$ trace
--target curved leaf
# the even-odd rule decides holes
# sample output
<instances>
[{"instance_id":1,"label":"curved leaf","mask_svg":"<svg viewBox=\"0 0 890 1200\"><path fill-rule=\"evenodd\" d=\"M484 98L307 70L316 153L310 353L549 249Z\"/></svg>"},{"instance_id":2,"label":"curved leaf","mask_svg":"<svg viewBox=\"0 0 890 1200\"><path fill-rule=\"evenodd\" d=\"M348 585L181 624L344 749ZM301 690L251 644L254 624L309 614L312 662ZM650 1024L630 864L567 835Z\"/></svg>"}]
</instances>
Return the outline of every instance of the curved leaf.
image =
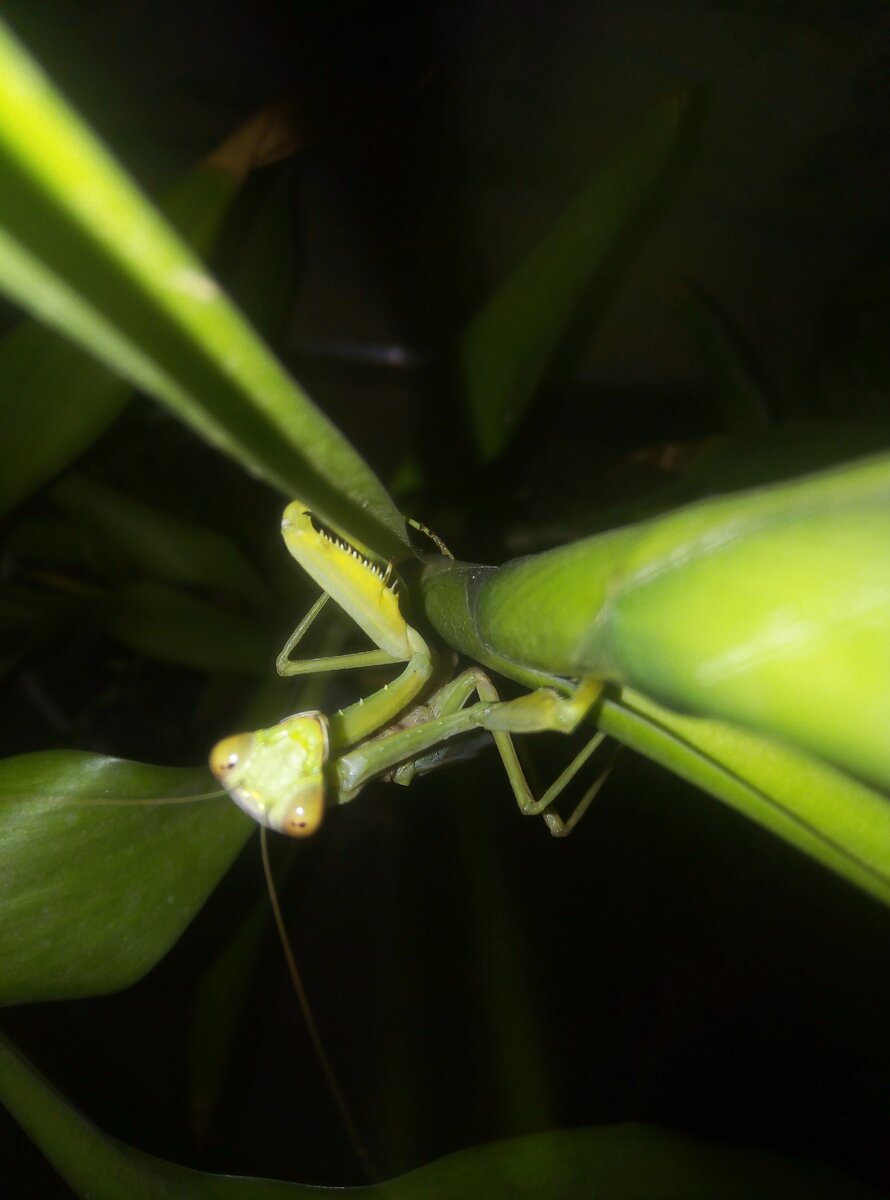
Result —
<instances>
[{"instance_id":1,"label":"curved leaf","mask_svg":"<svg viewBox=\"0 0 890 1200\"><path fill-rule=\"evenodd\" d=\"M0 1038L0 1099L80 1198L95 1200L256 1200L308 1200L329 1195L386 1200L508 1200L714 1200L797 1200L877 1200L876 1192L822 1164L796 1162L770 1152L710 1144L650 1126L622 1125L545 1133L460 1151L391 1181L368 1187L327 1189L277 1181L213 1175L185 1168L139 1151L104 1134L61 1097L13 1046Z\"/></svg>"},{"instance_id":2,"label":"curved leaf","mask_svg":"<svg viewBox=\"0 0 890 1200\"><path fill-rule=\"evenodd\" d=\"M93 443L123 408L132 391L129 383L110 372L107 367L36 321L23 320L0 341L0 440L4 453L4 468L0 476L0 511L7 511L58 472ZM167 200L164 209L196 251L202 254L210 249L236 193L238 178L231 172L202 164L184 179Z\"/></svg>"},{"instance_id":3,"label":"curved leaf","mask_svg":"<svg viewBox=\"0 0 890 1200\"><path fill-rule=\"evenodd\" d=\"M618 740L664 766L748 816L886 904L890 904L890 797L803 753L722 723L683 716L668 710L626 688L618 701L605 700L598 718L599 726Z\"/></svg>"},{"instance_id":4,"label":"curved leaf","mask_svg":"<svg viewBox=\"0 0 890 1200\"><path fill-rule=\"evenodd\" d=\"M692 94L686 90L653 106L606 164L577 195L549 231L475 317L464 334L459 351L461 372L478 448L484 461L496 457L508 442L528 406L534 390L573 313L598 271L606 270L618 245L635 229L644 210L665 181L687 128L693 107Z\"/></svg>"},{"instance_id":5,"label":"curved leaf","mask_svg":"<svg viewBox=\"0 0 890 1200\"><path fill-rule=\"evenodd\" d=\"M0 1003L67 998L114 991L134 983L164 955L198 911L254 827L215 787L207 770L155 767L74 751L27 754L0 763Z\"/></svg>"},{"instance_id":6,"label":"curved leaf","mask_svg":"<svg viewBox=\"0 0 890 1200\"><path fill-rule=\"evenodd\" d=\"M255 602L265 591L259 575L230 539L217 531L170 516L118 490L95 482L75 473L69 473L52 488L49 494L51 501L87 527L95 529L109 542L149 574L170 583L211 588Z\"/></svg>"},{"instance_id":7,"label":"curved leaf","mask_svg":"<svg viewBox=\"0 0 890 1200\"><path fill-rule=\"evenodd\" d=\"M202 265L155 212L88 130L83 127L8 31L0 25L0 286L11 298L85 348L120 375L164 403L206 439L287 494L303 497L325 516L387 555L407 545L404 522L381 484L360 457L285 372L222 293Z\"/></svg>"}]
</instances>

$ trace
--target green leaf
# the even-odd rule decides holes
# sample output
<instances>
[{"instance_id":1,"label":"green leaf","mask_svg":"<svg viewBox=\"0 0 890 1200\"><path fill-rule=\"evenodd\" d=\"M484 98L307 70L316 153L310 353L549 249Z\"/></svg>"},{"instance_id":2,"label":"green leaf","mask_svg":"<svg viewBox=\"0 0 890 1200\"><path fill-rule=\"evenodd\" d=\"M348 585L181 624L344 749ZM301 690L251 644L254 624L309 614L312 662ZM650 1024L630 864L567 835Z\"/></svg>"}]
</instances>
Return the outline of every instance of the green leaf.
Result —
<instances>
[{"instance_id":1,"label":"green leaf","mask_svg":"<svg viewBox=\"0 0 890 1200\"><path fill-rule=\"evenodd\" d=\"M85 348L120 375L168 406L200 435L288 495L307 499L319 513L386 555L402 551L407 543L403 520L379 481L347 442L288 376L222 293L202 265L155 212L93 136L81 124L7 30L0 25L0 290Z\"/></svg>"},{"instance_id":2,"label":"green leaf","mask_svg":"<svg viewBox=\"0 0 890 1200\"><path fill-rule=\"evenodd\" d=\"M117 990L137 981L169 950L211 892L254 827L220 792L206 770L154 767L70 750L24 755L0 763L0 1003L77 997Z\"/></svg>"},{"instance_id":3,"label":"green leaf","mask_svg":"<svg viewBox=\"0 0 890 1200\"><path fill-rule=\"evenodd\" d=\"M275 649L266 632L255 623L179 590L160 583L144 582L120 589L109 597L106 606L105 628L112 636L142 653L166 661L206 671L260 672L274 663Z\"/></svg>"},{"instance_id":4,"label":"green leaf","mask_svg":"<svg viewBox=\"0 0 890 1200\"><path fill-rule=\"evenodd\" d=\"M92 1200L308 1200L325 1195L365 1197L380 1200L488 1200L492 1197L516 1200L676 1200L798 1200L878 1200L876 1192L822 1164L796 1162L767 1151L713 1145L651 1126L621 1125L545 1133L457 1152L396 1179L370 1187L329 1189L277 1181L212 1175L170 1163L139 1151L103 1133L66 1102L10 1043L0 1038L0 1099L77 1195Z\"/></svg>"},{"instance_id":5,"label":"green leaf","mask_svg":"<svg viewBox=\"0 0 890 1200\"><path fill-rule=\"evenodd\" d=\"M690 123L694 95L686 90L655 105L614 154L570 204L551 229L485 305L466 329L459 351L461 373L478 449L483 460L491 460L502 451L525 413L535 389L571 317L600 272L605 279L618 246L639 232L640 218L665 182Z\"/></svg>"},{"instance_id":6,"label":"green leaf","mask_svg":"<svg viewBox=\"0 0 890 1200\"><path fill-rule=\"evenodd\" d=\"M0 512L8 511L85 450L117 416L130 393L130 386L74 346L60 340L51 330L25 320L0 341L0 444L3 456L3 469L0 473Z\"/></svg>"},{"instance_id":7,"label":"green leaf","mask_svg":"<svg viewBox=\"0 0 890 1200\"><path fill-rule=\"evenodd\" d=\"M598 718L601 728L623 743L673 771L749 817L886 904L890 904L890 797L803 753L723 723L681 716L626 688L618 701L605 700Z\"/></svg>"},{"instance_id":8,"label":"green leaf","mask_svg":"<svg viewBox=\"0 0 890 1200\"><path fill-rule=\"evenodd\" d=\"M32 321L23 321L0 341L0 436L4 468L0 475L0 512L7 511L83 452L111 424L131 395L131 387L103 365L44 326ZM201 165L188 175L168 198L164 209L199 253L209 252L235 194L237 182L233 174Z\"/></svg>"},{"instance_id":9,"label":"green leaf","mask_svg":"<svg viewBox=\"0 0 890 1200\"><path fill-rule=\"evenodd\" d=\"M94 482L80 475L69 474L51 489L50 500L82 524L99 532L103 538L149 574L170 583L211 588L255 603L265 590L261 578L229 538L215 531L167 515L117 490Z\"/></svg>"}]
</instances>

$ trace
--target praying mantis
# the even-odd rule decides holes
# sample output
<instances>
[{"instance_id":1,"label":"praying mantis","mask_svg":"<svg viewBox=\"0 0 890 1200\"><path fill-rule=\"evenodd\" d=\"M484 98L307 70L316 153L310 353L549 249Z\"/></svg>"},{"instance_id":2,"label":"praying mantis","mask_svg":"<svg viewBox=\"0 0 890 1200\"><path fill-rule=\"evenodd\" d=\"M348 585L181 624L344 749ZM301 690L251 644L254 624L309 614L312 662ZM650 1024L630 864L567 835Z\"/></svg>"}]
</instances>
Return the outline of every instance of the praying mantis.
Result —
<instances>
[{"instance_id":1,"label":"praying mantis","mask_svg":"<svg viewBox=\"0 0 890 1200\"><path fill-rule=\"evenodd\" d=\"M596 680L567 681L537 673L543 685L526 695L502 702L488 674L474 666L442 684L436 682L437 657L420 633L408 623L401 611L391 564L383 568L320 523L302 501L293 501L284 512L281 529L288 551L322 589L322 594L291 635L276 661L281 676L406 663L400 675L376 692L330 715L314 710L293 714L270 728L223 738L211 751L210 769L235 802L260 825L297 838L315 833L327 805L348 803L372 779L384 775L401 784L448 759L442 745L458 735L480 729L492 733L521 811L528 816L542 813L551 832L558 837L570 832L595 795L604 777L598 777L565 821L549 807L605 738L597 731L543 796L535 800L522 771L510 734L546 731L573 732L593 708L602 689ZM376 649L332 657L298 660L290 657L330 597L334 599L374 643Z\"/></svg>"},{"instance_id":2,"label":"praying mantis","mask_svg":"<svg viewBox=\"0 0 890 1200\"><path fill-rule=\"evenodd\" d=\"M295 714L268 730L226 738L213 750L210 767L237 804L263 825L297 836L315 831L327 804L346 803L373 777L387 776L400 783L448 758L449 739L475 729L492 733L522 813L543 815L552 834L563 835L575 825L597 790L601 776L564 823L551 804L604 739L598 731L539 800L532 797L510 735L546 731L571 732L596 711L605 686L633 689L674 711L725 722L774 738L883 789L890 787L890 462L886 454L798 480L692 504L680 510L496 568L457 562L444 553L425 565L420 584L425 615L444 644L531 690L502 702L489 676L478 664L439 684L435 652L401 612L391 566L383 567L319 523L301 501L287 506L282 526L286 547L324 592L278 656L282 675L404 663L401 675L378 691L330 716L315 711ZM371 638L376 650L299 662L290 656L330 595Z\"/></svg>"}]
</instances>

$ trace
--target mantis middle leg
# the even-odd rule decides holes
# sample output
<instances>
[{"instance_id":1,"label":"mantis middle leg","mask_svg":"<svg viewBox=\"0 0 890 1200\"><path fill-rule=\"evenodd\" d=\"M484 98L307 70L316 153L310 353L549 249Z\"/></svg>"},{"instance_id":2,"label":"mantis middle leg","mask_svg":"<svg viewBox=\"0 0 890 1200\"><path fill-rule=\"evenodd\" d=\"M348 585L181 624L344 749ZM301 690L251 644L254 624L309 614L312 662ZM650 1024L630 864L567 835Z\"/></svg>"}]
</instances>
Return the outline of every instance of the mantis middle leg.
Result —
<instances>
[{"instance_id":1,"label":"mantis middle leg","mask_svg":"<svg viewBox=\"0 0 890 1200\"><path fill-rule=\"evenodd\" d=\"M567 732L577 726L593 705L601 689L595 684L582 683L570 697L562 697L545 688L510 701L501 701L492 680L478 668L470 668L433 695L427 705L412 710L401 725L341 755L329 765L335 779L336 802L347 802L371 779L389 771L395 782L407 783L420 768L433 769L442 755L441 747L450 739L473 729L484 729L492 733L522 815L543 815L553 836L564 836L572 830L602 786L608 771L600 774L565 821L549 808L606 737L600 731L593 735L541 798L535 798L525 777L510 734L554 730ZM466 707L474 691L479 697L479 703Z\"/></svg>"}]
</instances>

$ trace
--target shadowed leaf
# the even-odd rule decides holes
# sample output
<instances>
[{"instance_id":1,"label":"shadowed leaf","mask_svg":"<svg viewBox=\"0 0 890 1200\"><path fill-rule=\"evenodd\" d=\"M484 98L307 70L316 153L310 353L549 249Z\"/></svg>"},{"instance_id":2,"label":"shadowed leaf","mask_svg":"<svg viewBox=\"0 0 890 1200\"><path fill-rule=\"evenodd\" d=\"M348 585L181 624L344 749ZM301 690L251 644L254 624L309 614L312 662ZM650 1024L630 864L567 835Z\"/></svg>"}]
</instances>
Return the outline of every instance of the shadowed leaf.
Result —
<instances>
[{"instance_id":1,"label":"shadowed leaf","mask_svg":"<svg viewBox=\"0 0 890 1200\"><path fill-rule=\"evenodd\" d=\"M134 983L166 953L207 898L254 827L227 798L221 798L207 770L154 767L80 752L50 751L0 761L0 1003L69 998L113 991Z\"/></svg>"}]
</instances>

